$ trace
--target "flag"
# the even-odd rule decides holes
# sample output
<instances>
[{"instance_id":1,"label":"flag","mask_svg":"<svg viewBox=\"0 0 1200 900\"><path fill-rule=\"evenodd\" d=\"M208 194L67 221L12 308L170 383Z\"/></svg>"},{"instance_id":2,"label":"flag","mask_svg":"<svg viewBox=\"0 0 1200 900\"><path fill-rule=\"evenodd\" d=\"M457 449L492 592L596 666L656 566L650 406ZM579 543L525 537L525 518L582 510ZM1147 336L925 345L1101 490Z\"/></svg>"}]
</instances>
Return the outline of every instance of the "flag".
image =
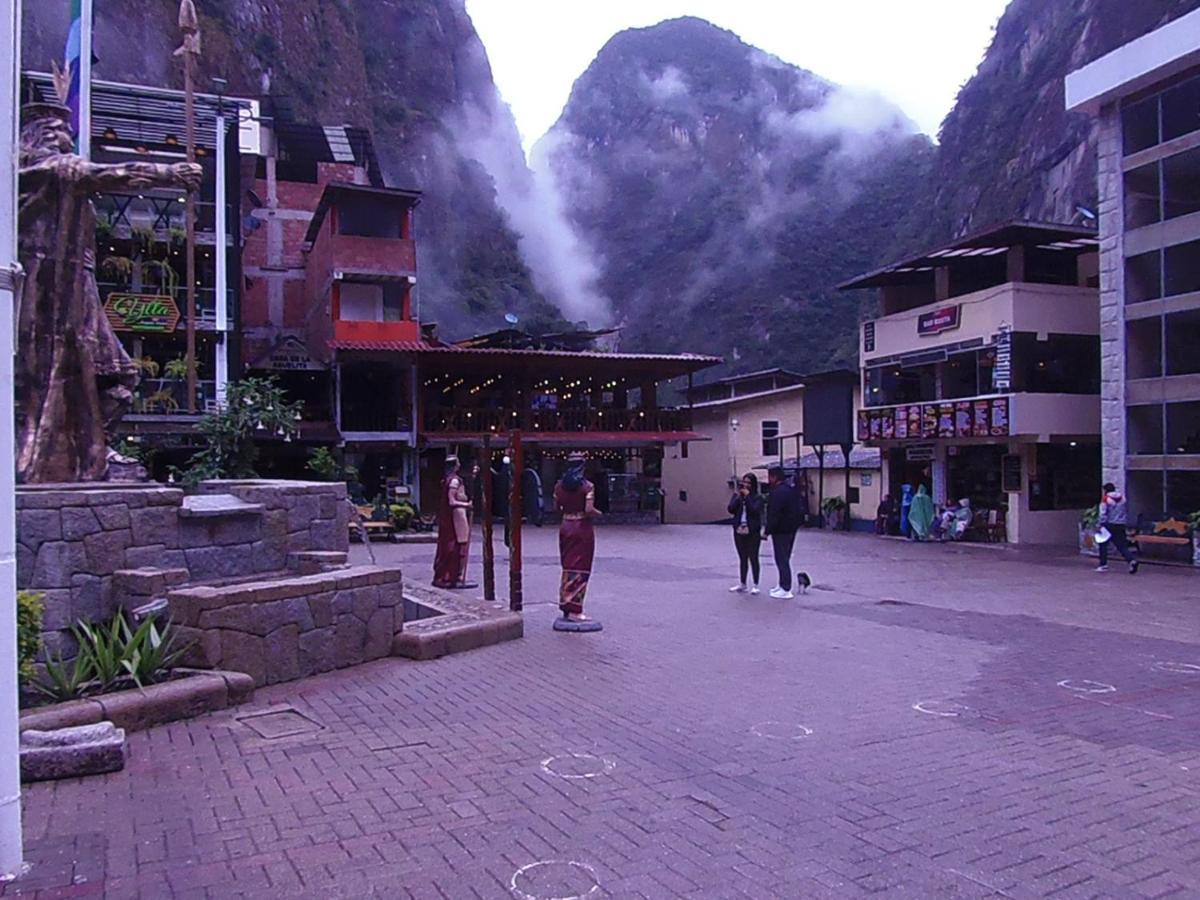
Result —
<instances>
[{"instance_id":1,"label":"flag","mask_svg":"<svg viewBox=\"0 0 1200 900\"><path fill-rule=\"evenodd\" d=\"M70 124L76 136L77 146L81 154L86 156L89 146L87 130L90 125L90 84L85 84L85 79L89 80L92 60L91 33L92 0L71 0L71 22L64 49L65 73L68 79L66 94L59 99L71 110Z\"/></svg>"}]
</instances>

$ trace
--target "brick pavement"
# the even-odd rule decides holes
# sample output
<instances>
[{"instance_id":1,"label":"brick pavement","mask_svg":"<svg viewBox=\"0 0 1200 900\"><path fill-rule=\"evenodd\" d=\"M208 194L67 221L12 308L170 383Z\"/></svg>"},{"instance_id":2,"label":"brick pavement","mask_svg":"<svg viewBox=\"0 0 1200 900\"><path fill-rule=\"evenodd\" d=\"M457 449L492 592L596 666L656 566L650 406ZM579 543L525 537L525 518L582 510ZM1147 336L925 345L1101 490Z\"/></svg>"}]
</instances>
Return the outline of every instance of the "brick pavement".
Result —
<instances>
[{"instance_id":1,"label":"brick pavement","mask_svg":"<svg viewBox=\"0 0 1200 900\"><path fill-rule=\"evenodd\" d=\"M1159 569L1098 575L1075 556L914 546L856 536L801 534L796 559L815 574L818 590L793 602L727 594L734 554L725 528L601 529L591 609L607 626L598 636L552 634L554 532L531 530L526 539L526 639L432 662L387 660L262 690L249 706L133 735L127 771L100 778L31 786L25 795L31 874L0 892L7 895L143 897L855 897L1147 897L1200 895L1200 675L1200 582L1193 573ZM269 741L238 718L286 706L300 711L320 729ZM375 548L416 578L428 574L432 547Z\"/></svg>"}]
</instances>

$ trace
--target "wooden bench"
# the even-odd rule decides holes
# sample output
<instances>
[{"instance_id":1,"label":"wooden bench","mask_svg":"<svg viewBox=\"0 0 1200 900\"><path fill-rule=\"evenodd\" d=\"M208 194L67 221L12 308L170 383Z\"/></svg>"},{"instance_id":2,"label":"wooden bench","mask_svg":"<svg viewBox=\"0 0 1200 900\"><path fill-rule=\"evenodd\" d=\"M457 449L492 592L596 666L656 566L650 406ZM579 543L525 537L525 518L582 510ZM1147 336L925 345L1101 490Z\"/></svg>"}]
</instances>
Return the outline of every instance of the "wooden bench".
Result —
<instances>
[{"instance_id":1,"label":"wooden bench","mask_svg":"<svg viewBox=\"0 0 1200 900\"><path fill-rule=\"evenodd\" d=\"M353 542L361 542L364 531L368 540L382 539L394 542L396 538L396 530L394 524L390 521L376 521L371 519L374 508L368 506L364 507L358 507L359 515L357 519L352 518L348 525L349 539Z\"/></svg>"},{"instance_id":2,"label":"wooden bench","mask_svg":"<svg viewBox=\"0 0 1200 900\"><path fill-rule=\"evenodd\" d=\"M1145 558L1166 560L1191 563L1193 558L1193 541L1191 531L1184 520L1168 517L1158 521L1152 520L1140 519L1136 531L1130 535L1130 539L1137 545L1139 553Z\"/></svg>"}]
</instances>

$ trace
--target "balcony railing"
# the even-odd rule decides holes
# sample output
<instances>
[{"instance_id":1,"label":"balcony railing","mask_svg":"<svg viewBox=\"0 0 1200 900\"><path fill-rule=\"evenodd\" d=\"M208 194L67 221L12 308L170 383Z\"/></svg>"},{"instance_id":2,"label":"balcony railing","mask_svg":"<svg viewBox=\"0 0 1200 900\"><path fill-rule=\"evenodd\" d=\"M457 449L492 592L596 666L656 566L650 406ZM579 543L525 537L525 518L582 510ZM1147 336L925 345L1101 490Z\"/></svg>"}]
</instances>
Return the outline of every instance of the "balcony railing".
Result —
<instances>
[{"instance_id":1,"label":"balcony railing","mask_svg":"<svg viewBox=\"0 0 1200 900\"><path fill-rule=\"evenodd\" d=\"M482 433L505 432L518 429L528 432L570 433L611 432L649 433L658 432L688 432L692 426L691 410L682 409L628 410L609 409L599 410L548 410L526 411L456 407L428 409L423 420L426 433Z\"/></svg>"},{"instance_id":2,"label":"balcony railing","mask_svg":"<svg viewBox=\"0 0 1200 900\"><path fill-rule=\"evenodd\" d=\"M187 391L185 382L175 380L171 381L149 378L142 381L135 392L132 415L188 415ZM202 380L197 382L197 412L201 414L216 408L216 381Z\"/></svg>"},{"instance_id":3,"label":"balcony railing","mask_svg":"<svg viewBox=\"0 0 1200 900\"><path fill-rule=\"evenodd\" d=\"M158 196L104 193L94 199L99 227L114 237L128 239L139 233L153 233L157 241L176 241L182 245L186 224L184 215L185 205L182 192L177 196ZM194 204L196 214L196 231L202 234L216 231L216 204L212 202L198 202ZM227 221L231 221L232 207L226 203Z\"/></svg>"}]
</instances>

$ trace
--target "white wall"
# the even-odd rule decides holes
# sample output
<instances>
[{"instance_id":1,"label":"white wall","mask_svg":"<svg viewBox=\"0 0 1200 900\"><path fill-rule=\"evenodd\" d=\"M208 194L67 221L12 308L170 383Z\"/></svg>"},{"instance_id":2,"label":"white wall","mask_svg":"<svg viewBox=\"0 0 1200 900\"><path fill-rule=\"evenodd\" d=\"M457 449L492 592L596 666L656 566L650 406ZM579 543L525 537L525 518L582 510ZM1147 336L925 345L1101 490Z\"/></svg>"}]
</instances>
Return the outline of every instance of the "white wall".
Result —
<instances>
[{"instance_id":1,"label":"white wall","mask_svg":"<svg viewBox=\"0 0 1200 900\"><path fill-rule=\"evenodd\" d=\"M339 289L339 317L343 321L383 322L383 290L382 285L356 282L341 282Z\"/></svg>"}]
</instances>

